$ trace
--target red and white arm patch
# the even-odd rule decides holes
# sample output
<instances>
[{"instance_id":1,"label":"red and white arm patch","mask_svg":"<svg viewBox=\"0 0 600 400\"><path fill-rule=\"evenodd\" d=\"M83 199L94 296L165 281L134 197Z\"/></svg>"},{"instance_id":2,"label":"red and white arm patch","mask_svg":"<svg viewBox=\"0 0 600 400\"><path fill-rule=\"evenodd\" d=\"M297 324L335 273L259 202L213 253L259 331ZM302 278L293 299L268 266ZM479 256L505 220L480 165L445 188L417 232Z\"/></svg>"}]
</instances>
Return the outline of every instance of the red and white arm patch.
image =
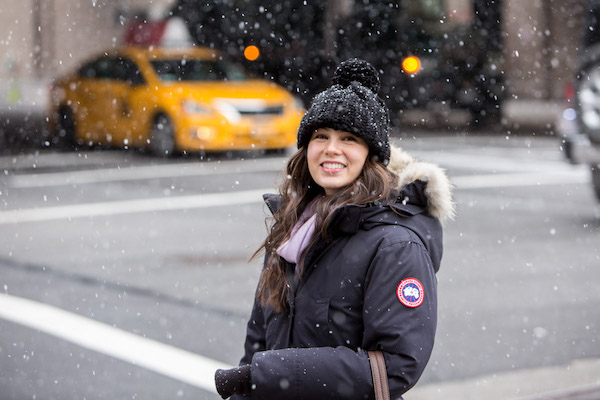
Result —
<instances>
[{"instance_id":1,"label":"red and white arm patch","mask_svg":"<svg viewBox=\"0 0 600 400\"><path fill-rule=\"evenodd\" d=\"M420 306L423 302L425 294L423 286L420 281L414 278L406 278L399 283L397 290L397 296L400 302L404 305L408 307L413 308Z\"/></svg>"}]
</instances>

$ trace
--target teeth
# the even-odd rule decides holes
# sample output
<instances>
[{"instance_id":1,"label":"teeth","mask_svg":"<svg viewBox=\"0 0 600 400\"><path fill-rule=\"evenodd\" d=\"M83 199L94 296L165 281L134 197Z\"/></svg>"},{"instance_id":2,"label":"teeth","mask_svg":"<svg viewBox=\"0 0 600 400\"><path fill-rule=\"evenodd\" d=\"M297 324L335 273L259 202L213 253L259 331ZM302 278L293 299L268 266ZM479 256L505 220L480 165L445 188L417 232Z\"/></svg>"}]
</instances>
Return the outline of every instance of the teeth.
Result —
<instances>
[{"instance_id":1,"label":"teeth","mask_svg":"<svg viewBox=\"0 0 600 400\"><path fill-rule=\"evenodd\" d=\"M344 168L344 165L339 163L322 163L323 167L329 169L337 169Z\"/></svg>"}]
</instances>

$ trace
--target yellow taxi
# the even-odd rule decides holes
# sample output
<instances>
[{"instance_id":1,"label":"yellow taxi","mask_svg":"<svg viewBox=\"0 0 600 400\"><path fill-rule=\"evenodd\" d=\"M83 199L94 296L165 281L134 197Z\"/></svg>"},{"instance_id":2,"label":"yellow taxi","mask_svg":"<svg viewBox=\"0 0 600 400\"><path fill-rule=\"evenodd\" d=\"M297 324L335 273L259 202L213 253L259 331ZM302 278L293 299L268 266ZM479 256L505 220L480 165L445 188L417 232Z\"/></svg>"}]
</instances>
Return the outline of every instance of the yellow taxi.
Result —
<instances>
[{"instance_id":1,"label":"yellow taxi","mask_svg":"<svg viewBox=\"0 0 600 400\"><path fill-rule=\"evenodd\" d=\"M57 138L75 144L102 144L120 147L146 148L158 155L166 156L180 152L262 149L283 149L295 143L297 129L304 111L302 104L288 91L272 82L251 77L238 65L227 60L216 50L197 47L183 49L167 48L144 48L128 46L103 53L84 64L73 74L55 81L50 92L51 120Z\"/></svg>"}]
</instances>

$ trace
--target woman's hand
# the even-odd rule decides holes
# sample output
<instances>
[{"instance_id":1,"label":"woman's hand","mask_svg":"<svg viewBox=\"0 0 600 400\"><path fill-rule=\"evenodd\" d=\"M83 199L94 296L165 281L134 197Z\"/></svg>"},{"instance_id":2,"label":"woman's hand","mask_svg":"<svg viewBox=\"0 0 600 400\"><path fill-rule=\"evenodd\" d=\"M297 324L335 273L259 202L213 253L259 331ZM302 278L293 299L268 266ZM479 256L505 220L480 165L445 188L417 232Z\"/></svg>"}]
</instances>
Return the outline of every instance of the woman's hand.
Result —
<instances>
[{"instance_id":1,"label":"woman's hand","mask_svg":"<svg viewBox=\"0 0 600 400\"><path fill-rule=\"evenodd\" d=\"M215 373L215 383L218 394L224 399L228 398L234 394L247 395L251 393L251 369L250 365L246 365L226 370L218 369Z\"/></svg>"}]
</instances>

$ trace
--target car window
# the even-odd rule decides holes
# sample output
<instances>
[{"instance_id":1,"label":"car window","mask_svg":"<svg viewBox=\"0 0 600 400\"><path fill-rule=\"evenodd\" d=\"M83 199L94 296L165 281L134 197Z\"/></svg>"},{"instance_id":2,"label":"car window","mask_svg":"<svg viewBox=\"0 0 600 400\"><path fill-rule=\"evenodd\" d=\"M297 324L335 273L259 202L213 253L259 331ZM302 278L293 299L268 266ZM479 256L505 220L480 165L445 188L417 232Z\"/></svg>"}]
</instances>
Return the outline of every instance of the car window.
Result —
<instances>
[{"instance_id":1,"label":"car window","mask_svg":"<svg viewBox=\"0 0 600 400\"><path fill-rule=\"evenodd\" d=\"M86 64L80 68L79 72L79 76L83 78L108 79L111 75L111 63L110 59L106 58L101 58Z\"/></svg>"},{"instance_id":2,"label":"car window","mask_svg":"<svg viewBox=\"0 0 600 400\"><path fill-rule=\"evenodd\" d=\"M150 61L161 80L168 81L236 81L249 79L248 76L242 68L232 63L225 61L219 61L192 59L163 59Z\"/></svg>"},{"instance_id":3,"label":"car window","mask_svg":"<svg viewBox=\"0 0 600 400\"><path fill-rule=\"evenodd\" d=\"M120 57L115 58L111 59L111 78L114 79L126 82L130 84L139 84L145 82L138 67L136 63L132 59L128 58Z\"/></svg>"}]
</instances>

